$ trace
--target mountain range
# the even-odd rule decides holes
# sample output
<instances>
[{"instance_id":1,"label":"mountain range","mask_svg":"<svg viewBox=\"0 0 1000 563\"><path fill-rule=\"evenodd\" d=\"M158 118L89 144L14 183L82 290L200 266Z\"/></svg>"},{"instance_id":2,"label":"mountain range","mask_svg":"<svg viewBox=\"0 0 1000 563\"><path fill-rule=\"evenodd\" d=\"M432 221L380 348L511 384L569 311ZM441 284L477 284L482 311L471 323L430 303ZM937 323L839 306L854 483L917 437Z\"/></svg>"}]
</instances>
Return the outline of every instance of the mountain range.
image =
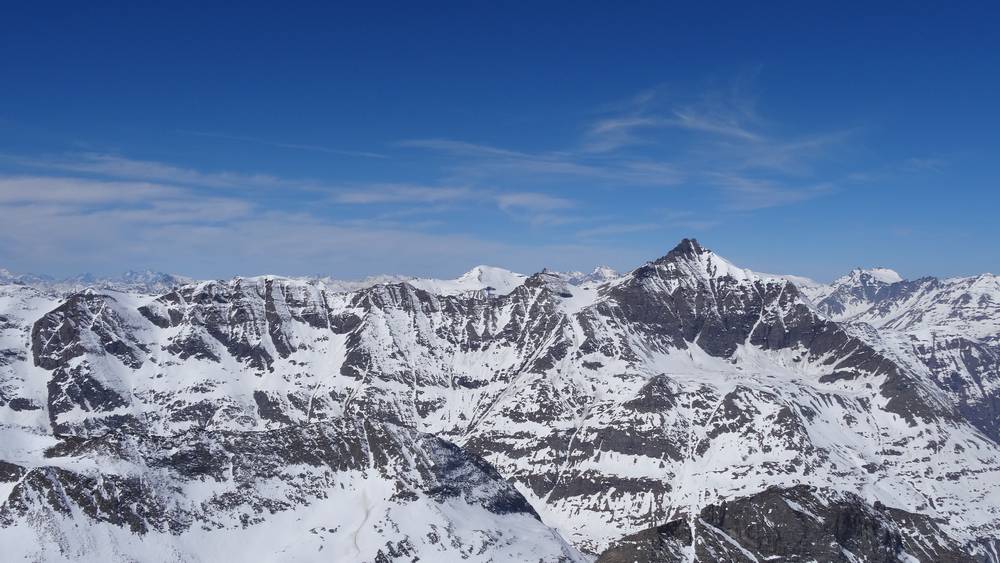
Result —
<instances>
[{"instance_id":1,"label":"mountain range","mask_svg":"<svg viewBox=\"0 0 1000 563\"><path fill-rule=\"evenodd\" d=\"M543 271L528 276L481 265L453 281L387 275L358 282L273 276L200 281L153 273L76 283L0 272L0 536L10 558L55 560L614 561L958 561L1000 563L1000 278L987 274L966 278L905 280L889 269L856 270L830 284L743 269L687 238L669 252L625 274L600 267L590 274Z\"/></svg>"}]
</instances>

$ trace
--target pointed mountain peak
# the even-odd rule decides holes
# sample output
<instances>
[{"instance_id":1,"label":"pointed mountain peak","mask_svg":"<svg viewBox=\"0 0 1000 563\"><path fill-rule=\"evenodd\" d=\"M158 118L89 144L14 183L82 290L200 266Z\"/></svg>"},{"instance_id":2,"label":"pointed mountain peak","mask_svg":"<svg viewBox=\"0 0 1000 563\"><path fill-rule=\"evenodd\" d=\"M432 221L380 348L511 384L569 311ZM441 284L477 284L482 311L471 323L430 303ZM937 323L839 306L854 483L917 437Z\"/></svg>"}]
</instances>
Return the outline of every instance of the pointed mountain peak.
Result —
<instances>
[{"instance_id":1,"label":"pointed mountain peak","mask_svg":"<svg viewBox=\"0 0 1000 563\"><path fill-rule=\"evenodd\" d=\"M702 247L696 239L692 239L684 238L663 258L666 259L681 257L692 257L711 252L703 247Z\"/></svg>"},{"instance_id":2,"label":"pointed mountain peak","mask_svg":"<svg viewBox=\"0 0 1000 563\"><path fill-rule=\"evenodd\" d=\"M607 266L598 266L589 274L582 277L578 283L594 282L601 283L619 278L622 274L615 270Z\"/></svg>"},{"instance_id":3,"label":"pointed mountain peak","mask_svg":"<svg viewBox=\"0 0 1000 563\"><path fill-rule=\"evenodd\" d=\"M524 276L506 269L502 268L485 265L478 265L461 275L457 280L477 280L482 281L493 278L525 277Z\"/></svg>"},{"instance_id":4,"label":"pointed mountain peak","mask_svg":"<svg viewBox=\"0 0 1000 563\"><path fill-rule=\"evenodd\" d=\"M721 259L710 250L704 247L695 239L684 238L672 249L665 255L653 261L652 264L662 265L682 262L701 261L715 257Z\"/></svg>"},{"instance_id":5,"label":"pointed mountain peak","mask_svg":"<svg viewBox=\"0 0 1000 563\"><path fill-rule=\"evenodd\" d=\"M539 272L537 272L527 277L525 281L527 285L532 286L532 285L536 286L547 283L564 282L565 281L565 275L559 272L550 269L546 267Z\"/></svg>"},{"instance_id":6,"label":"pointed mountain peak","mask_svg":"<svg viewBox=\"0 0 1000 563\"><path fill-rule=\"evenodd\" d=\"M858 267L834 282L835 285L850 285L875 283L880 284L893 284L904 280L895 270L879 267L867 269Z\"/></svg>"},{"instance_id":7,"label":"pointed mountain peak","mask_svg":"<svg viewBox=\"0 0 1000 563\"><path fill-rule=\"evenodd\" d=\"M755 273L750 270L738 267L700 244L697 240L685 238L666 255L648 264L636 271L640 272L651 266L655 268L662 268L669 272L672 277L703 281L710 279L729 277L738 280L748 280L757 278Z\"/></svg>"},{"instance_id":8,"label":"pointed mountain peak","mask_svg":"<svg viewBox=\"0 0 1000 563\"><path fill-rule=\"evenodd\" d=\"M478 265L455 279L410 278L405 281L411 285L437 295L456 295L467 292L485 290L495 294L508 294L524 282L526 276L503 268L484 265Z\"/></svg>"}]
</instances>

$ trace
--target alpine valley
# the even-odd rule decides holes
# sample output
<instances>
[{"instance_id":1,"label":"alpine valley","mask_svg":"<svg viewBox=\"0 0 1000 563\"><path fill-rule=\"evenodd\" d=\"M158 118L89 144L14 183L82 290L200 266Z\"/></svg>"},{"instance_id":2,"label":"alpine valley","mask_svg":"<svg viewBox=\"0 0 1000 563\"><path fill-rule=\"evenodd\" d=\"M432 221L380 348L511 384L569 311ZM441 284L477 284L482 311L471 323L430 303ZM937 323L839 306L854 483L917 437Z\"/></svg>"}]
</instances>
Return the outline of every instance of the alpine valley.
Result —
<instances>
[{"instance_id":1,"label":"alpine valley","mask_svg":"<svg viewBox=\"0 0 1000 563\"><path fill-rule=\"evenodd\" d=\"M144 271L112 279L55 280L0 271L0 538L5 560L85 561L460 561L629 562L673 561L958 562L1000 563L1000 277L986 274L970 278L905 280L889 269L856 270L828 285L799 277L756 273L733 264L687 238L663 256L622 275L603 267L589 274L544 271L527 276L481 265L454 281L388 276L358 282L269 276L203 282Z\"/></svg>"}]
</instances>

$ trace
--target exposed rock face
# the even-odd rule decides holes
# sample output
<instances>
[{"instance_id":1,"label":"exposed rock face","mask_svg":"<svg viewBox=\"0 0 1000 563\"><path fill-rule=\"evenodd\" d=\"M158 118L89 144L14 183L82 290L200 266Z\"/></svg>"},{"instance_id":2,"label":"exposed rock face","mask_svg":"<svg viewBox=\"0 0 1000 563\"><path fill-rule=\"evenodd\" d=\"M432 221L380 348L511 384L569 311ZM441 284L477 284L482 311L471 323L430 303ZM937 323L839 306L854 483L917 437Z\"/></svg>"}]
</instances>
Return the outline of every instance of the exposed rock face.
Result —
<instances>
[{"instance_id":1,"label":"exposed rock face","mask_svg":"<svg viewBox=\"0 0 1000 563\"><path fill-rule=\"evenodd\" d=\"M25 287L0 286L10 294L0 304L0 349L7 350L0 365L0 421L11 439L0 457L32 477L10 485L32 503L7 502L5 527L22 535L43 519L65 548L97 542L126 546L111 557L137 556L121 533L137 529L183 556L207 557L190 538L211 534L246 539L234 530L272 530L301 539L303 531L286 520L305 517L318 526L330 506L350 506L352 525L327 526L328 542L298 542L301 558L316 557L320 547L382 559L480 557L517 553L511 534L532 537L546 560L578 557L573 547L595 556L622 536L769 489L806 484L862 497L937 522L931 534L964 553L987 553L983 542L1000 531L1000 445L981 431L991 414L942 384L945 373L897 343L897 333L832 319L786 279L740 269L692 240L685 240L664 256L623 275L580 284L552 271L525 277L483 267L463 285L392 283L345 289L322 281L264 277L182 284L156 296L97 289L60 299L27 296ZM954 334L987 347L965 354L985 389L998 385L987 342L998 337L976 320L977 333L954 325ZM67 509L102 524L69 533L45 490L87 490L111 487ZM371 525L367 499L378 498L386 524ZM112 517L114 498L128 498L131 508ZM467 514L476 532L453 532ZM486 280L503 280L504 291L480 288Z\"/></svg>"},{"instance_id":2,"label":"exposed rock face","mask_svg":"<svg viewBox=\"0 0 1000 563\"><path fill-rule=\"evenodd\" d=\"M785 489L771 488L752 496L705 507L697 515L632 534L618 541L597 559L597 563L665 563L691 561L750 563L762 561L788 561L896 563L902 561L969 563L987 560L967 553L960 545L948 541L937 524L930 518L877 504L872 507L855 494L817 490L804 485Z\"/></svg>"},{"instance_id":3,"label":"exposed rock face","mask_svg":"<svg viewBox=\"0 0 1000 563\"><path fill-rule=\"evenodd\" d=\"M148 348L138 340L139 328L129 322L130 315L114 297L89 291L71 296L58 307L38 320L32 328L32 352L36 366L53 371L48 384L48 411L55 435L71 434L80 429L89 430L121 425L133 420L132 415L121 411L130 402L124 391L128 384L121 375L124 370L141 369ZM100 420L87 416L80 419L80 412L101 414ZM67 420L80 420L79 428L75 430Z\"/></svg>"}]
</instances>

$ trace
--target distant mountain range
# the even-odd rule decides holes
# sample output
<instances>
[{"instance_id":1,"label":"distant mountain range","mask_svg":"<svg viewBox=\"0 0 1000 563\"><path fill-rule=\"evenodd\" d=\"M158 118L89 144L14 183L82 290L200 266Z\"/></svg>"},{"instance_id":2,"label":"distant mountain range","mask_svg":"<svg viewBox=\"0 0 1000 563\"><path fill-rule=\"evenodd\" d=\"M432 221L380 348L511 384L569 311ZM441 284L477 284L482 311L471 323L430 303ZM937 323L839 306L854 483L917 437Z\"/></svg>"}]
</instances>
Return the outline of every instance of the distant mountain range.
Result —
<instances>
[{"instance_id":1,"label":"distant mountain range","mask_svg":"<svg viewBox=\"0 0 1000 563\"><path fill-rule=\"evenodd\" d=\"M443 295L455 295L476 291L485 291L504 295L523 283L527 276L501 268L479 265L458 278L449 280L400 275L378 275L355 281L337 279L330 277L310 277L288 278L306 281L321 281L328 290L344 292L363 289L382 284L405 283L432 293ZM163 293L179 285L196 283L195 278L147 270L136 271L129 270L119 276L102 277L86 274L63 278L28 273L21 274L0 268L0 285L26 285L51 292L68 294L91 288L146 293ZM574 285L607 281L619 276L618 272L606 266L599 266L589 273L577 272L555 273ZM281 276L258 276L272 278Z\"/></svg>"},{"instance_id":2,"label":"distant mountain range","mask_svg":"<svg viewBox=\"0 0 1000 563\"><path fill-rule=\"evenodd\" d=\"M150 293L156 293L170 290L173 286L194 282L192 278L147 270L137 271L130 270L117 277L98 277L91 274L83 274L71 277L58 279L50 276L31 274L16 274L0 267L0 284L19 285L26 285L56 293L71 293L81 291L87 288L112 289L123 291Z\"/></svg>"},{"instance_id":3,"label":"distant mountain range","mask_svg":"<svg viewBox=\"0 0 1000 563\"><path fill-rule=\"evenodd\" d=\"M544 271L529 276L481 265L452 281L384 275L359 282L270 276L200 281L144 271L112 279L53 280L0 272L0 538L8 558L37 560L630 561L1000 562L1000 279L993 275L907 281L889 269L856 270L830 284L743 269L687 238L669 252L625 274L601 267L588 274Z\"/></svg>"}]
</instances>

